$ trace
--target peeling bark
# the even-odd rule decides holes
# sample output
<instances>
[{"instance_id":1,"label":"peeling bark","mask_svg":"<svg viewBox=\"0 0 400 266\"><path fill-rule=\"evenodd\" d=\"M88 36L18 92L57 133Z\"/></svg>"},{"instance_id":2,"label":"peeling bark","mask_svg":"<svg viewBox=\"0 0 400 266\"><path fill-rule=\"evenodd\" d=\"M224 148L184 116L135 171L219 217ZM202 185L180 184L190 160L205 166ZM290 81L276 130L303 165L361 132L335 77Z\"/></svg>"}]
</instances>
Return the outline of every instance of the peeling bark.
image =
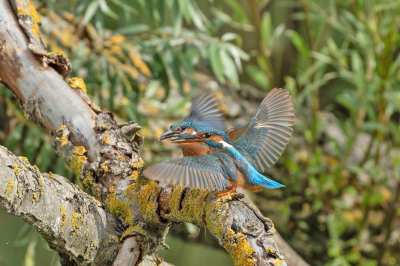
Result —
<instances>
[{"instance_id":1,"label":"peeling bark","mask_svg":"<svg viewBox=\"0 0 400 266\"><path fill-rule=\"evenodd\" d=\"M153 262L162 263L153 253L160 248L166 247L164 241L170 226L182 222L189 222L208 229L216 236L222 246L228 251L236 265L286 265L276 246L273 236L274 228L271 220L262 216L256 208L241 201L241 195L237 194L216 198L217 192L212 192L167 185L146 179L141 173L145 165L138 154L144 139L136 132L141 128L133 122L117 125L112 113L101 113L100 109L89 101L86 95L84 81L76 78L71 80L69 86L51 66L44 67L40 57L31 52L28 46L32 28L24 27L25 32L20 28L8 2L4 0L0 0L0 76L21 102L26 111L26 116L49 130L53 135L53 147L78 177L80 186L86 193L80 191L59 176L61 186L74 188L76 199L81 205L72 205L69 209L61 207L65 198L53 198L51 203L47 198L54 183L41 182L44 188L28 180L33 192L23 187L18 188L17 180L6 181L0 189L8 209L13 210L18 201L8 204L8 200L19 199L15 196L20 190L30 195L29 200L36 199L32 204L40 204L42 210L56 206L58 216L61 220L68 216L65 227L60 221L63 230L69 230L68 238L53 233L57 219L52 216L46 220L51 226L38 226L37 230L45 237L51 247L58 248L64 243L64 250L60 250L64 265L78 265L85 263L91 265L136 264L142 261L142 265ZM103 228L104 232L91 232L87 224L87 216L94 215L90 211L89 201L97 202L87 194L93 196L103 203L109 213L114 217L115 225L121 224L123 229L117 233L106 233L112 229ZM69 247L67 241L74 237L79 240L79 247ZM93 243L101 233L108 237L99 239L96 247ZM105 252L111 249L115 250L119 244L118 254ZM85 240L87 228L89 230L88 237L92 242ZM12 170L8 170L6 178L11 174ZM87 251L95 250L88 256ZM32 12L25 15L32 17ZM7 170L10 164L5 163ZM27 212L26 217L33 215ZM103 247L104 252L98 252Z\"/></svg>"}]
</instances>

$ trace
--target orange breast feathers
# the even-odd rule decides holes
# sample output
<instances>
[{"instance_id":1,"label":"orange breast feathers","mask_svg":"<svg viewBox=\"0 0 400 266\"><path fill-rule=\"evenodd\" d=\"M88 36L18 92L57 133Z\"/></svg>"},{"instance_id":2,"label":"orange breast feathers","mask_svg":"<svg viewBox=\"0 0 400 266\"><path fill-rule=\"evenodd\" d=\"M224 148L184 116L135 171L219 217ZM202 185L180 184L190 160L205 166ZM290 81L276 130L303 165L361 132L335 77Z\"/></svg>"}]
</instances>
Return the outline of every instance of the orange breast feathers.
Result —
<instances>
[{"instance_id":1,"label":"orange breast feathers","mask_svg":"<svg viewBox=\"0 0 400 266\"><path fill-rule=\"evenodd\" d=\"M246 180L244 179L243 175L239 170L238 172L238 177L237 181L230 179L230 181L233 187L238 188L236 187L241 187L247 190L254 191L260 191L264 189L262 186L256 185L250 186Z\"/></svg>"},{"instance_id":2,"label":"orange breast feathers","mask_svg":"<svg viewBox=\"0 0 400 266\"><path fill-rule=\"evenodd\" d=\"M207 146L202 143L196 142L192 142L190 143L179 143L179 147L180 146L182 150L183 156L197 156L204 155L208 153L208 149Z\"/></svg>"}]
</instances>

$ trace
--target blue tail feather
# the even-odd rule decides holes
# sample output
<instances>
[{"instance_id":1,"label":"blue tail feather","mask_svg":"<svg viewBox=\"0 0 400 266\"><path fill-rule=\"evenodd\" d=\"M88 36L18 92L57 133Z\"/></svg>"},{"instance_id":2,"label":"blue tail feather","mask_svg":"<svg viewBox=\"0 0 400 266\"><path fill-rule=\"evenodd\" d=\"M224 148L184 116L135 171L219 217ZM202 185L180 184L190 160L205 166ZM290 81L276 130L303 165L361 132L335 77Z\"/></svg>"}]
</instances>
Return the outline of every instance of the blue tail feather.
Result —
<instances>
[{"instance_id":1,"label":"blue tail feather","mask_svg":"<svg viewBox=\"0 0 400 266\"><path fill-rule=\"evenodd\" d=\"M271 189L283 187L285 187L284 185L272 180L268 178L264 177L266 179L262 181L259 185L266 188Z\"/></svg>"}]
</instances>

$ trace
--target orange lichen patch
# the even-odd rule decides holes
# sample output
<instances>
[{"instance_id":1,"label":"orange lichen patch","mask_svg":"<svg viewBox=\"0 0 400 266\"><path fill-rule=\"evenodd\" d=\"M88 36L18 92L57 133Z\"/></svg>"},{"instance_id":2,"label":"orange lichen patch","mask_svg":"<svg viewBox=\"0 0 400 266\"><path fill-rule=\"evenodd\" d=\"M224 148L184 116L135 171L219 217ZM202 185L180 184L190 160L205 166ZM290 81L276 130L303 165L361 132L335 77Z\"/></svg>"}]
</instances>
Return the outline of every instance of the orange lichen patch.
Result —
<instances>
[{"instance_id":1,"label":"orange lichen patch","mask_svg":"<svg viewBox=\"0 0 400 266\"><path fill-rule=\"evenodd\" d=\"M101 195L100 191L100 189L98 186L96 190L97 194L97 196L99 199Z\"/></svg>"},{"instance_id":2,"label":"orange lichen patch","mask_svg":"<svg viewBox=\"0 0 400 266\"><path fill-rule=\"evenodd\" d=\"M278 265L282 264L282 260L278 258L278 259L272 261L270 262L274 265Z\"/></svg>"},{"instance_id":3,"label":"orange lichen patch","mask_svg":"<svg viewBox=\"0 0 400 266\"><path fill-rule=\"evenodd\" d=\"M65 129L66 127L66 125L62 125L58 130L59 131L61 131Z\"/></svg>"},{"instance_id":4,"label":"orange lichen patch","mask_svg":"<svg viewBox=\"0 0 400 266\"><path fill-rule=\"evenodd\" d=\"M106 166L107 162L103 162L101 165L101 166L105 172L108 172L109 170L108 166L107 165Z\"/></svg>"},{"instance_id":5,"label":"orange lichen patch","mask_svg":"<svg viewBox=\"0 0 400 266\"><path fill-rule=\"evenodd\" d=\"M64 146L68 143L68 139L66 135L64 134L62 134L60 142L61 142L61 146L63 147Z\"/></svg>"},{"instance_id":6,"label":"orange lichen patch","mask_svg":"<svg viewBox=\"0 0 400 266\"><path fill-rule=\"evenodd\" d=\"M97 199L92 196L93 201L95 202L97 206L102 207L102 205Z\"/></svg>"},{"instance_id":7,"label":"orange lichen patch","mask_svg":"<svg viewBox=\"0 0 400 266\"><path fill-rule=\"evenodd\" d=\"M75 151L71 158L70 165L71 170L78 176L79 176L82 171L85 164L87 160L87 157L84 155L86 151L84 147L82 146L78 146L75 150Z\"/></svg>"},{"instance_id":8,"label":"orange lichen patch","mask_svg":"<svg viewBox=\"0 0 400 266\"><path fill-rule=\"evenodd\" d=\"M26 157L20 156L18 156L19 159L25 162L29 163L29 161Z\"/></svg>"},{"instance_id":9,"label":"orange lichen patch","mask_svg":"<svg viewBox=\"0 0 400 266\"><path fill-rule=\"evenodd\" d=\"M30 15L36 23L41 24L41 18L39 14L37 12L34 6L30 1L28 4L28 11Z\"/></svg>"},{"instance_id":10,"label":"orange lichen patch","mask_svg":"<svg viewBox=\"0 0 400 266\"><path fill-rule=\"evenodd\" d=\"M273 247L271 245L267 250L266 248L266 252L269 254L274 253Z\"/></svg>"},{"instance_id":11,"label":"orange lichen patch","mask_svg":"<svg viewBox=\"0 0 400 266\"><path fill-rule=\"evenodd\" d=\"M115 187L113 186L112 185L109 189L110 194L111 193L114 193L115 191Z\"/></svg>"},{"instance_id":12,"label":"orange lichen patch","mask_svg":"<svg viewBox=\"0 0 400 266\"><path fill-rule=\"evenodd\" d=\"M82 78L77 77L73 77L73 78L68 79L68 82L70 86L74 88L78 88L82 90L83 92L87 93L87 89L85 84Z\"/></svg>"},{"instance_id":13,"label":"orange lichen patch","mask_svg":"<svg viewBox=\"0 0 400 266\"><path fill-rule=\"evenodd\" d=\"M13 170L16 175L18 175L20 171L20 170L17 164L14 163L13 166Z\"/></svg>"},{"instance_id":14,"label":"orange lichen patch","mask_svg":"<svg viewBox=\"0 0 400 266\"><path fill-rule=\"evenodd\" d=\"M61 234L64 229L65 229L67 221L67 215L65 206L61 206L60 213L60 222L58 228L58 233Z\"/></svg>"},{"instance_id":15,"label":"orange lichen patch","mask_svg":"<svg viewBox=\"0 0 400 266\"><path fill-rule=\"evenodd\" d=\"M31 26L31 30L39 39L39 24L37 24L41 22L41 19L34 6L32 3L28 3L27 10L26 10L22 7L22 3L19 2L17 8L17 15L19 16L26 15L30 16L33 20L34 23Z\"/></svg>"},{"instance_id":16,"label":"orange lichen patch","mask_svg":"<svg viewBox=\"0 0 400 266\"><path fill-rule=\"evenodd\" d=\"M140 157L136 162L130 164L131 167L137 169L138 169L144 166L145 163L144 162Z\"/></svg>"},{"instance_id":17,"label":"orange lichen patch","mask_svg":"<svg viewBox=\"0 0 400 266\"><path fill-rule=\"evenodd\" d=\"M275 227L273 225L269 231L269 232L272 236L276 231Z\"/></svg>"},{"instance_id":18,"label":"orange lichen patch","mask_svg":"<svg viewBox=\"0 0 400 266\"><path fill-rule=\"evenodd\" d=\"M74 212L72 216L71 221L74 232L76 235L80 235L81 231L81 229L83 222L84 218L83 218L82 214L78 213L79 212Z\"/></svg>"},{"instance_id":19,"label":"orange lichen patch","mask_svg":"<svg viewBox=\"0 0 400 266\"><path fill-rule=\"evenodd\" d=\"M40 193L38 192L34 192L33 195L32 202L35 202L39 200L40 198Z\"/></svg>"},{"instance_id":20,"label":"orange lichen patch","mask_svg":"<svg viewBox=\"0 0 400 266\"><path fill-rule=\"evenodd\" d=\"M213 234L217 236L218 239L221 239L223 234L224 228L226 227L228 211L229 211L229 204L223 201L217 201L209 205L208 203L205 207L206 214L205 219L207 226L207 227ZM217 194L220 192L217 192L213 194Z\"/></svg>"},{"instance_id":21,"label":"orange lichen patch","mask_svg":"<svg viewBox=\"0 0 400 266\"><path fill-rule=\"evenodd\" d=\"M131 180L137 179L138 177L138 172L137 171L133 171L129 178Z\"/></svg>"},{"instance_id":22,"label":"orange lichen patch","mask_svg":"<svg viewBox=\"0 0 400 266\"><path fill-rule=\"evenodd\" d=\"M15 187L15 183L14 183L13 179L10 179L7 185L7 187L5 193L5 197L8 202L11 202L11 196L12 192Z\"/></svg>"},{"instance_id":23,"label":"orange lichen patch","mask_svg":"<svg viewBox=\"0 0 400 266\"><path fill-rule=\"evenodd\" d=\"M98 123L97 128L101 130L111 129L111 126L106 124L99 124Z\"/></svg>"},{"instance_id":24,"label":"orange lichen patch","mask_svg":"<svg viewBox=\"0 0 400 266\"><path fill-rule=\"evenodd\" d=\"M61 51L53 52L47 52L46 55L50 57L51 56L59 56L65 58L67 58L64 53L60 50Z\"/></svg>"},{"instance_id":25,"label":"orange lichen patch","mask_svg":"<svg viewBox=\"0 0 400 266\"><path fill-rule=\"evenodd\" d=\"M222 245L228 252L234 261L235 265L246 266L252 266L256 263L256 258L252 258L255 251L250 245L246 239L245 235L241 233L235 233L231 228L227 228L224 239L222 241Z\"/></svg>"},{"instance_id":26,"label":"orange lichen patch","mask_svg":"<svg viewBox=\"0 0 400 266\"><path fill-rule=\"evenodd\" d=\"M117 158L121 161L126 161L125 157L121 155L117 155Z\"/></svg>"},{"instance_id":27,"label":"orange lichen patch","mask_svg":"<svg viewBox=\"0 0 400 266\"><path fill-rule=\"evenodd\" d=\"M56 179L56 177L52 174L54 173L50 172L48 174L51 178Z\"/></svg>"},{"instance_id":28,"label":"orange lichen patch","mask_svg":"<svg viewBox=\"0 0 400 266\"><path fill-rule=\"evenodd\" d=\"M108 40L114 44L120 44L124 43L126 39L125 36L118 34L117 34L113 36Z\"/></svg>"},{"instance_id":29,"label":"orange lichen patch","mask_svg":"<svg viewBox=\"0 0 400 266\"><path fill-rule=\"evenodd\" d=\"M171 211L168 215L166 215L169 219L177 221L184 221L196 224L202 223L206 204L205 199L209 194L211 192L194 189L190 189L185 198L185 202L181 202L181 196L185 188L182 186L174 187L169 200L169 204Z\"/></svg>"},{"instance_id":30,"label":"orange lichen patch","mask_svg":"<svg viewBox=\"0 0 400 266\"><path fill-rule=\"evenodd\" d=\"M105 137L104 139L103 137L102 143L105 144L109 144L109 138Z\"/></svg>"},{"instance_id":31,"label":"orange lichen patch","mask_svg":"<svg viewBox=\"0 0 400 266\"><path fill-rule=\"evenodd\" d=\"M151 180L143 179L144 180L139 180L132 185L127 187L125 194L128 198L133 194L137 195L136 196L136 200L140 206L140 210L143 216L146 221L151 221L153 218L153 214L155 207L155 200L158 194L159 188L156 182Z\"/></svg>"},{"instance_id":32,"label":"orange lichen patch","mask_svg":"<svg viewBox=\"0 0 400 266\"><path fill-rule=\"evenodd\" d=\"M98 105L94 104L92 104L93 105L91 106L97 110L101 111L100 107Z\"/></svg>"},{"instance_id":33,"label":"orange lichen patch","mask_svg":"<svg viewBox=\"0 0 400 266\"><path fill-rule=\"evenodd\" d=\"M143 234L141 235L146 235L146 232L142 229L141 229L139 225L135 225L133 226L129 226L122 234L120 239L121 241L127 236L132 235L137 232L138 233Z\"/></svg>"},{"instance_id":34,"label":"orange lichen patch","mask_svg":"<svg viewBox=\"0 0 400 266\"><path fill-rule=\"evenodd\" d=\"M92 192L94 191L94 189L95 185L93 181L94 181L93 174L90 170L86 175L85 178L79 179L80 182L82 187L86 190ZM89 193L91 194L93 193Z\"/></svg>"},{"instance_id":35,"label":"orange lichen patch","mask_svg":"<svg viewBox=\"0 0 400 266\"><path fill-rule=\"evenodd\" d=\"M115 193L113 193L108 195L105 204L107 208L112 215L116 217L121 216L124 220L124 224L129 225L132 223L133 217L132 212L129 207L130 203L131 202L128 202L120 201L117 197Z\"/></svg>"}]
</instances>

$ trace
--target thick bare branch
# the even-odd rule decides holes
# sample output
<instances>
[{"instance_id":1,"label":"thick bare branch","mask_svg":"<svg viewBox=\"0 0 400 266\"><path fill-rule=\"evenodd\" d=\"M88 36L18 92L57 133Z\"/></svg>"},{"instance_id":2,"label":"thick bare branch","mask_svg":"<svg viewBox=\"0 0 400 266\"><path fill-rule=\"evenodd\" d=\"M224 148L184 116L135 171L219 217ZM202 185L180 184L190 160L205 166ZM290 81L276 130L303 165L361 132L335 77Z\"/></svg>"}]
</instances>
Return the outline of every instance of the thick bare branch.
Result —
<instances>
[{"instance_id":1,"label":"thick bare branch","mask_svg":"<svg viewBox=\"0 0 400 266\"><path fill-rule=\"evenodd\" d=\"M116 252L123 229L120 222L105 211L100 202L83 192L63 177L58 175L41 173L37 167L30 165L26 158L16 156L0 145L0 204L10 213L22 219L34 227L46 240L51 248L58 252L73 258L80 265L111 265L116 256Z\"/></svg>"},{"instance_id":2,"label":"thick bare branch","mask_svg":"<svg viewBox=\"0 0 400 266\"><path fill-rule=\"evenodd\" d=\"M62 125L66 125L71 131L71 138L77 146L84 146L88 151L88 156L89 160L93 160L99 155L100 149L100 144L94 129L94 125L96 114L84 100L74 92L57 72L53 68L49 67L45 68L39 57L34 54L28 47L29 43L26 35L22 29L10 5L7 0L0 0L0 76L5 84L9 87L20 101L25 110L28 117L37 123L48 129L53 135ZM27 10L25 16L29 15ZM39 34L37 30L35 33Z\"/></svg>"}]
</instances>

